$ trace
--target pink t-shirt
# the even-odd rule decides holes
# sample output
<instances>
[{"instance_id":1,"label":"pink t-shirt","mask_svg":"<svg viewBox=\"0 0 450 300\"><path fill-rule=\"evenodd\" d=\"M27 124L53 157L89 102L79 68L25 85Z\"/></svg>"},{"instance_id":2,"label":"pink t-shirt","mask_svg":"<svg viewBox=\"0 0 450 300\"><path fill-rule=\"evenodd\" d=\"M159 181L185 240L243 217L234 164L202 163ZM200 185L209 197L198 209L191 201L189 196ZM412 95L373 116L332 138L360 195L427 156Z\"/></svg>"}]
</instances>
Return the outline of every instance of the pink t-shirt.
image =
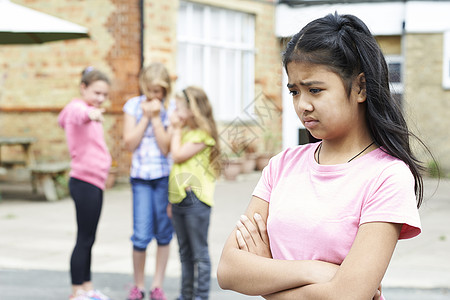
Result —
<instances>
[{"instance_id":1,"label":"pink t-shirt","mask_svg":"<svg viewBox=\"0 0 450 300\"><path fill-rule=\"evenodd\" d=\"M88 111L94 108L81 99L74 99L59 113L58 121L59 125L65 130L69 150L71 157L71 167L70 176L77 179L90 183L102 189L105 189L105 183L111 163L111 157L104 139L103 128L102 123L97 121L91 121L88 116Z\"/></svg>"},{"instance_id":2,"label":"pink t-shirt","mask_svg":"<svg viewBox=\"0 0 450 300\"><path fill-rule=\"evenodd\" d=\"M356 236L358 228L361 224L369 222L390 222L403 224L400 239L412 238L421 232L420 218L416 206L413 176L406 164L384 152L379 148L348 163L336 165L318 165L313 156L319 143L314 143L287 149L271 159L252 194L270 203L267 227L273 259L296 260L317 260L341 264L349 251Z\"/></svg>"}]
</instances>

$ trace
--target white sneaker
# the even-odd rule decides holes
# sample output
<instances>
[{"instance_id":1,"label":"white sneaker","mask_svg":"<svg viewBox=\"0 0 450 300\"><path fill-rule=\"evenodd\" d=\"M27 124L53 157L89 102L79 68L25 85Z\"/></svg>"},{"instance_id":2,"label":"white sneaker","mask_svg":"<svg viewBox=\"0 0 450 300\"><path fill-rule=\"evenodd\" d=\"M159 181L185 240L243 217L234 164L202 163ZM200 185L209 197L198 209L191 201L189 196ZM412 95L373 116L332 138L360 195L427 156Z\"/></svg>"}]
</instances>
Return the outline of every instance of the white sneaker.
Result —
<instances>
[{"instance_id":1,"label":"white sneaker","mask_svg":"<svg viewBox=\"0 0 450 300\"><path fill-rule=\"evenodd\" d=\"M98 290L91 290L86 293L86 296L91 300L111 300L110 298L102 293Z\"/></svg>"},{"instance_id":2,"label":"white sneaker","mask_svg":"<svg viewBox=\"0 0 450 300\"><path fill-rule=\"evenodd\" d=\"M69 300L91 300L91 298L87 296L85 291L80 290L74 295L69 296Z\"/></svg>"}]
</instances>

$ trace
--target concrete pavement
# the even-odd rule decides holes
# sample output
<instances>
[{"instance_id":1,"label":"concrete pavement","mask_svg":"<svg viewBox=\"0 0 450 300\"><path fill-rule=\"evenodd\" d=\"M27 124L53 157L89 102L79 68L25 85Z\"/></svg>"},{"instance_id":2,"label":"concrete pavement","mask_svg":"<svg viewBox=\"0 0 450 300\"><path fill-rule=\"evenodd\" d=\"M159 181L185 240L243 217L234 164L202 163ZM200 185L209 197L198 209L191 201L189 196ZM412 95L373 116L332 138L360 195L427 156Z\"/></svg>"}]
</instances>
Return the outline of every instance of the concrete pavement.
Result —
<instances>
[{"instance_id":1,"label":"concrete pavement","mask_svg":"<svg viewBox=\"0 0 450 300\"><path fill-rule=\"evenodd\" d=\"M2 201L0 205L0 300L35 299L67 299L70 292L68 264L76 233L74 209L72 200L68 198L53 203L45 202L42 196L31 196L31 188L26 184L15 184L0 182ZM426 191L425 203L420 211L423 225L423 232L419 237L399 242L390 266L383 282L386 299L399 300L430 299L450 299L450 180L435 181L430 179L425 181ZM122 184L106 191L103 210L93 251L93 259L92 268L94 285L114 299L125 299L127 292L127 285L132 282L131 244L129 240L132 231L131 208L131 192L128 184ZM223 244L241 213L245 210L259 175L256 171L251 174L241 175L236 182L218 181L216 195L216 205L213 210L210 231L210 248L213 267L213 277L211 299L247 299L254 298L219 289L215 275ZM170 299L174 299L178 294L180 271L177 244L174 240L168 265L165 289ZM149 249L147 265L148 283L150 283L156 245L152 243Z\"/></svg>"}]
</instances>

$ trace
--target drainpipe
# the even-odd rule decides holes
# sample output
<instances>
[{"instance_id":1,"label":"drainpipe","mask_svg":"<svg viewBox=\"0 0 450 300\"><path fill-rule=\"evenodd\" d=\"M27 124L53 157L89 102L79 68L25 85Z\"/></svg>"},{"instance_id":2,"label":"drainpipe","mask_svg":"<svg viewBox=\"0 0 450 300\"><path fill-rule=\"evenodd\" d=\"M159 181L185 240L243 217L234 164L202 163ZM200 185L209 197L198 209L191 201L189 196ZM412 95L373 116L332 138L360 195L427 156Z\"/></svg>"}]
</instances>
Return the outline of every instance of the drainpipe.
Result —
<instances>
[{"instance_id":1,"label":"drainpipe","mask_svg":"<svg viewBox=\"0 0 450 300\"><path fill-rule=\"evenodd\" d=\"M140 21L140 65L141 69L143 68L144 60L144 0L139 0Z\"/></svg>"},{"instance_id":2,"label":"drainpipe","mask_svg":"<svg viewBox=\"0 0 450 300\"><path fill-rule=\"evenodd\" d=\"M406 21L407 15L406 17L407 5L407 0L403 0L403 19L402 23L401 40L401 54L402 58L401 71L401 81L403 85L403 88L401 104L402 108L406 107L405 106L405 102L406 96L405 98L406 88L406 81L405 83L406 75L405 73L406 69Z\"/></svg>"}]
</instances>

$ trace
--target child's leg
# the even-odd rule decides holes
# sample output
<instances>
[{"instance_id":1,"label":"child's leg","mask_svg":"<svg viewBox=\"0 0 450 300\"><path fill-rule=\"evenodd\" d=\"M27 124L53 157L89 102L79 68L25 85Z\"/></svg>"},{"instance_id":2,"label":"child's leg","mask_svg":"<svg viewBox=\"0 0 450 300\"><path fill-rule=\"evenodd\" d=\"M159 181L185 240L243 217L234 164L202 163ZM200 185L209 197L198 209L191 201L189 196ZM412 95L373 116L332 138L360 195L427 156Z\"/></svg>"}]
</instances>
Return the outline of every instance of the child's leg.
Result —
<instances>
[{"instance_id":1,"label":"child's leg","mask_svg":"<svg viewBox=\"0 0 450 300\"><path fill-rule=\"evenodd\" d=\"M194 198L192 207L190 208L190 212L186 214L185 226L189 234L190 244L192 248L194 262L197 266L197 288L194 299L200 299L204 300L209 298L211 270L211 265L208 244L208 232L210 221L211 207L205 204L198 199L192 191L189 196Z\"/></svg>"},{"instance_id":2,"label":"child's leg","mask_svg":"<svg viewBox=\"0 0 450 300\"><path fill-rule=\"evenodd\" d=\"M145 273L146 251L139 251L135 249L133 249L133 257L132 255L133 260L134 280L135 284L139 289L144 290L145 286Z\"/></svg>"},{"instance_id":3,"label":"child's leg","mask_svg":"<svg viewBox=\"0 0 450 300\"><path fill-rule=\"evenodd\" d=\"M149 180L141 180L132 178L131 181L133 196L133 234L131 238L133 245L133 251L132 255L133 261L133 265L134 283L139 289L144 290L145 286L145 274L146 252L147 247L153 237L154 230L152 197L153 191Z\"/></svg>"},{"instance_id":4,"label":"child's leg","mask_svg":"<svg viewBox=\"0 0 450 300\"><path fill-rule=\"evenodd\" d=\"M103 192L101 189L83 181L71 178L69 182L69 186L70 192L75 204L77 224L78 228L76 244L71 257L71 270L72 288L74 292L86 288L85 284L91 286L91 252L95 239L96 232L102 206Z\"/></svg>"},{"instance_id":5,"label":"child's leg","mask_svg":"<svg viewBox=\"0 0 450 300\"><path fill-rule=\"evenodd\" d=\"M173 224L176 234L179 246L179 252L181 265L182 269L181 286L181 296L185 299L189 300L193 298L194 290L194 265L193 256L190 243L189 237L189 233L187 230L185 222L185 211L190 209L186 207L182 207L183 203L180 203L180 205L174 204L172 208L172 220Z\"/></svg>"},{"instance_id":6,"label":"child's leg","mask_svg":"<svg viewBox=\"0 0 450 300\"><path fill-rule=\"evenodd\" d=\"M154 279L152 283L152 289L157 288L162 288L165 275L166 265L167 265L170 249L169 245L172 238L173 230L172 223L167 214L168 198L168 177L163 177L163 178L152 180L152 200L154 207L154 216L153 218L155 231L155 237L158 244L156 262Z\"/></svg>"},{"instance_id":7,"label":"child's leg","mask_svg":"<svg viewBox=\"0 0 450 300\"><path fill-rule=\"evenodd\" d=\"M92 281L87 281L89 282L84 282L83 285L83 289L86 291L90 291L94 289Z\"/></svg>"},{"instance_id":8,"label":"child's leg","mask_svg":"<svg viewBox=\"0 0 450 300\"><path fill-rule=\"evenodd\" d=\"M169 256L170 250L170 245L158 245L157 248L156 259L155 272L152 284L151 289L153 289L157 287L161 288L162 287L165 275L166 268Z\"/></svg>"},{"instance_id":9,"label":"child's leg","mask_svg":"<svg viewBox=\"0 0 450 300\"><path fill-rule=\"evenodd\" d=\"M83 293L86 292L86 291L83 286L84 285L73 285L72 283L72 295L71 297L78 295L79 293Z\"/></svg>"}]
</instances>

